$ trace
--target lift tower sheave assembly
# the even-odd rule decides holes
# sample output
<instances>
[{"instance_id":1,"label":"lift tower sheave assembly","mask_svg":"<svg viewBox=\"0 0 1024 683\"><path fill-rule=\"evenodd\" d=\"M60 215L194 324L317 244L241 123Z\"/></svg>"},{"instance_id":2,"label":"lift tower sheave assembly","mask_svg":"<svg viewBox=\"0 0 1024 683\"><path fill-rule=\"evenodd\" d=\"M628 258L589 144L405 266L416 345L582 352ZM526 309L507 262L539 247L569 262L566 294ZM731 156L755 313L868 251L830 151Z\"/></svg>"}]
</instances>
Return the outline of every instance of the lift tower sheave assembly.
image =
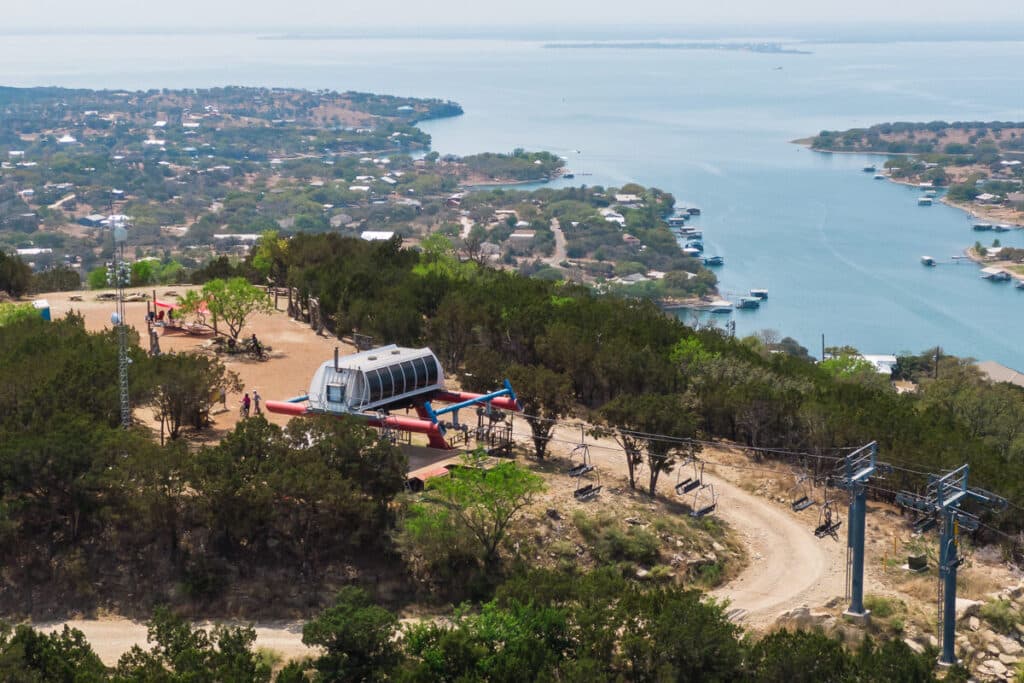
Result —
<instances>
[{"instance_id":1,"label":"lift tower sheave assembly","mask_svg":"<svg viewBox=\"0 0 1024 683\"><path fill-rule=\"evenodd\" d=\"M866 506L866 483L878 468L877 457L878 446L876 442L871 442L846 456L840 466L835 478L836 486L849 491L847 562L847 586L850 605L844 614L859 618L866 618L869 613L863 606Z\"/></svg>"},{"instance_id":2,"label":"lift tower sheave assembly","mask_svg":"<svg viewBox=\"0 0 1024 683\"><path fill-rule=\"evenodd\" d=\"M997 512L1006 508L1008 502L1002 497L982 489L968 487L969 465L965 464L943 476L931 475L926 494L921 496L910 492L901 492L897 497L897 503L942 520L939 554L939 568L938 612L942 646L939 664L950 666L957 663L955 652L956 604L956 585L958 569L964 560L958 554L958 533L960 529L976 530L980 523L978 516L959 507L966 501L973 501L981 508Z\"/></svg>"}]
</instances>

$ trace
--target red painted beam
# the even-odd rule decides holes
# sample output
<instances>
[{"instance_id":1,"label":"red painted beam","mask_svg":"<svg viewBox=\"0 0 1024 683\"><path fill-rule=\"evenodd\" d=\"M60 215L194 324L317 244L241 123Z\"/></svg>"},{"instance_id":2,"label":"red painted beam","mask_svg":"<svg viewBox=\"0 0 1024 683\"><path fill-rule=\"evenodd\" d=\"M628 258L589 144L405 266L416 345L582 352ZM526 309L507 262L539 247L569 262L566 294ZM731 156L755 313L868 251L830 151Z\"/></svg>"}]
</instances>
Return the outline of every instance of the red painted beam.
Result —
<instances>
[{"instance_id":1,"label":"red painted beam","mask_svg":"<svg viewBox=\"0 0 1024 683\"><path fill-rule=\"evenodd\" d=\"M456 403L481 398L484 394L479 394L467 392L440 391L434 393L431 397L432 400L448 403ZM508 396L494 398L490 402L493 406L500 409L516 412L520 412L521 409L516 402Z\"/></svg>"},{"instance_id":2,"label":"red painted beam","mask_svg":"<svg viewBox=\"0 0 1024 683\"><path fill-rule=\"evenodd\" d=\"M428 438L429 445L434 448L445 449L451 449L440 430L439 425L427 419L422 419L400 416L387 416L382 420L377 417L364 414L352 413L354 414L339 414L338 417L349 415L366 421L368 425L376 427L387 426L395 430L426 434ZM264 405L269 412L296 416L300 416L316 414L309 411L307 404L267 400Z\"/></svg>"},{"instance_id":3,"label":"red painted beam","mask_svg":"<svg viewBox=\"0 0 1024 683\"><path fill-rule=\"evenodd\" d=\"M304 403L294 403L282 401L267 400L264 405L269 412L297 416L306 415L308 412L308 406Z\"/></svg>"}]
</instances>

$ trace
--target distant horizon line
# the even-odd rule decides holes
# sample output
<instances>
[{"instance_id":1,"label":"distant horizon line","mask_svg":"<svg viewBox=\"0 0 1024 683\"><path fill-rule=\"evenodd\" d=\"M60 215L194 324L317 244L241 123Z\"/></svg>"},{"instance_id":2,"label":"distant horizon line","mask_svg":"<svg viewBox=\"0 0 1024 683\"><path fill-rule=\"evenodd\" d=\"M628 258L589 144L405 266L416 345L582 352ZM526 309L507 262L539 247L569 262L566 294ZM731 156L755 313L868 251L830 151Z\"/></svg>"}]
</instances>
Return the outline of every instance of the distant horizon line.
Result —
<instances>
[{"instance_id":1,"label":"distant horizon line","mask_svg":"<svg viewBox=\"0 0 1024 683\"><path fill-rule=\"evenodd\" d=\"M391 39L442 39L446 38L496 40L592 40L611 41L646 39L744 40L749 39L830 43L927 42L1022 42L1024 22L959 22L938 20L929 22L890 22L886 23L809 21L764 23L735 23L713 22L689 25L642 24L628 25L593 24L564 26L506 25L499 27L483 25L438 25L414 27L376 26L346 27L259 25L161 26L149 25L114 27L93 26L6 27L0 30L0 36L137 35L254 35L267 39L292 40Z\"/></svg>"}]
</instances>

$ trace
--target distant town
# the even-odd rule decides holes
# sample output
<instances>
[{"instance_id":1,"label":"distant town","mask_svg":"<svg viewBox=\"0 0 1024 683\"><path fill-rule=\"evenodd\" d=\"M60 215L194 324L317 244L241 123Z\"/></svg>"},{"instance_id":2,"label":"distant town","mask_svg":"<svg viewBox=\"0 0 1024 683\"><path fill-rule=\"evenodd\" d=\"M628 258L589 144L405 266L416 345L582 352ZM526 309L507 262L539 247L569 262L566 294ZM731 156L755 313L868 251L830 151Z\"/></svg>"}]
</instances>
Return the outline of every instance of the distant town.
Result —
<instances>
[{"instance_id":1,"label":"distant town","mask_svg":"<svg viewBox=\"0 0 1024 683\"><path fill-rule=\"evenodd\" d=\"M135 268L135 285L176 282L214 257L242 258L264 232L331 232L373 240L397 239L410 246L439 233L465 257L548 279L566 279L655 299L678 300L713 292L716 280L694 253L684 254L665 220L675 209L671 194L639 186L516 190L517 185L574 176L561 157L545 152L484 153L461 157L430 152L430 137L415 125L425 119L460 115L463 109L452 102L355 93L230 87L205 90L98 91L49 88L0 88L0 247L31 263L36 271L64 267L103 286L103 269L113 247L108 235L111 218L131 223L130 257L149 265Z\"/></svg>"}]
</instances>

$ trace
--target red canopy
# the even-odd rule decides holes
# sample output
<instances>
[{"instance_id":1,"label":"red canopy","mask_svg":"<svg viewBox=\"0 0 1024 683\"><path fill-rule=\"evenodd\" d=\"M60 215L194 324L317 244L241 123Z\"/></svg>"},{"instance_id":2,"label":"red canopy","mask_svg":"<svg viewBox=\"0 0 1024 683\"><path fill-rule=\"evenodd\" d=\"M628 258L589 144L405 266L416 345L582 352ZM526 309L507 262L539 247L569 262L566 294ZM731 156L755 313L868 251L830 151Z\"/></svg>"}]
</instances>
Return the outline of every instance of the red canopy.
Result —
<instances>
[{"instance_id":1,"label":"red canopy","mask_svg":"<svg viewBox=\"0 0 1024 683\"><path fill-rule=\"evenodd\" d=\"M180 308L180 304L176 303L166 302L158 300L155 300L154 303L157 308L170 309L174 310ZM200 312L204 313L208 312L206 302L201 302L199 308Z\"/></svg>"}]
</instances>

